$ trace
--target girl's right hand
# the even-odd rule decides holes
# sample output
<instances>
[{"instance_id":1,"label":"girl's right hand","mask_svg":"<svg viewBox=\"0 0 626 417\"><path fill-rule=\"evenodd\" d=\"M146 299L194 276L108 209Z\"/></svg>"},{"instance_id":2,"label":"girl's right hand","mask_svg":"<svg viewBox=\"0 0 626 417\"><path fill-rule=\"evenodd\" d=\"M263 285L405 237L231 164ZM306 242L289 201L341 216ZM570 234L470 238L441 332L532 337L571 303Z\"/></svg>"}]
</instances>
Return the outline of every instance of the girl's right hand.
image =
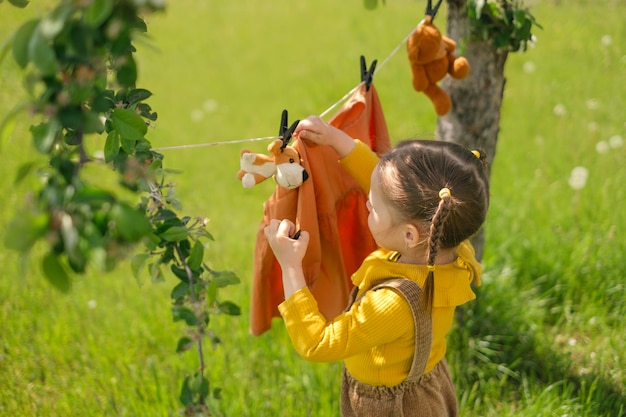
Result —
<instances>
[{"instance_id":1,"label":"girl's right hand","mask_svg":"<svg viewBox=\"0 0 626 417\"><path fill-rule=\"evenodd\" d=\"M280 265L282 271L283 289L286 300L295 292L307 286L304 274L302 264L303 259L305 255L309 240L309 235L306 231L302 231L299 237L292 237L296 232L296 228L292 221L272 219L269 224L264 228L264 232L270 246L276 258Z\"/></svg>"},{"instance_id":2,"label":"girl's right hand","mask_svg":"<svg viewBox=\"0 0 626 417\"><path fill-rule=\"evenodd\" d=\"M283 269L290 267L302 265L302 261L305 255L309 240L309 233L303 230L298 238L293 238L296 232L296 228L292 221L272 219L269 225L264 228L264 233L273 252L277 260Z\"/></svg>"},{"instance_id":3,"label":"girl's right hand","mask_svg":"<svg viewBox=\"0 0 626 417\"><path fill-rule=\"evenodd\" d=\"M325 145L330 146L336 151L340 158L347 156L351 152L355 145L354 140L344 132L329 124L317 116L310 116L301 121L296 128L293 135L298 138L320 145Z\"/></svg>"}]
</instances>

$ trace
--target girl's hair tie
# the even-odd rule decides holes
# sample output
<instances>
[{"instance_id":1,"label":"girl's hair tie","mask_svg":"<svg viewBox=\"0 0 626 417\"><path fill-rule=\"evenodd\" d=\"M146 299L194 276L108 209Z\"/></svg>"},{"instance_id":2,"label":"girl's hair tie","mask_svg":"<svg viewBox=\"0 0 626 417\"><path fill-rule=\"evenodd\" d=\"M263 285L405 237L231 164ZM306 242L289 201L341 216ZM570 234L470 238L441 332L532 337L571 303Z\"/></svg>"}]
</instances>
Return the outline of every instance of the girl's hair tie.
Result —
<instances>
[{"instance_id":1,"label":"girl's hair tie","mask_svg":"<svg viewBox=\"0 0 626 417\"><path fill-rule=\"evenodd\" d=\"M442 199L446 197L451 197L451 193L449 188L445 187L439 191L439 198Z\"/></svg>"},{"instance_id":2,"label":"girl's hair tie","mask_svg":"<svg viewBox=\"0 0 626 417\"><path fill-rule=\"evenodd\" d=\"M431 272L434 272L435 268L435 265L427 265L427 270Z\"/></svg>"},{"instance_id":3,"label":"girl's hair tie","mask_svg":"<svg viewBox=\"0 0 626 417\"><path fill-rule=\"evenodd\" d=\"M474 156L480 160L481 159L481 155L479 151L477 150L473 150L471 151L474 155Z\"/></svg>"}]
</instances>

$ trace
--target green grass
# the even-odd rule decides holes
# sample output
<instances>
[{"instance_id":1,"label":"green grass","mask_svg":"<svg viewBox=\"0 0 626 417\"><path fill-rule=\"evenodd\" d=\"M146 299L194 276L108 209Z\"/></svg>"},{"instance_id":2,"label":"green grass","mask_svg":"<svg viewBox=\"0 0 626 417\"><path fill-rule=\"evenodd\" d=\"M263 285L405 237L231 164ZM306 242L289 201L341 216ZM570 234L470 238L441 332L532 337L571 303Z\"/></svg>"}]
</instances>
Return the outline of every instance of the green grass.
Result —
<instances>
[{"instance_id":1,"label":"green grass","mask_svg":"<svg viewBox=\"0 0 626 417\"><path fill-rule=\"evenodd\" d=\"M537 48L509 56L500 134L492 181L492 204L486 228L485 273L477 301L465 307L450 335L448 356L463 416L626 416L626 324L626 273L625 146L616 146L601 154L596 149L598 142L626 136L626 52L625 3L615 0L596 1L532 2L532 11L545 29L537 32ZM156 93L150 102L160 118L148 137L156 147L275 135L283 107L293 119L321 113L358 82L358 57L383 60L419 20L424 7L408 0L392 0L374 12L366 11L358 0L348 2L288 0L216 2L172 0L166 14L149 16L149 39L139 44L140 85ZM183 376L197 365L193 354L175 355L175 345L183 329L171 321L169 294L175 279L138 285L126 264L109 274L78 277L70 294L64 296L51 288L39 272L35 258L29 261L26 275L16 254L0 250L3 277L0 281L0 416L169 416L178 409L178 388ZM280 320L261 338L247 333L254 241L264 199L273 191L271 182L245 191L235 177L241 144L166 152L166 166L185 170L174 178L186 214L208 216L215 241L209 251L215 269L233 269L243 281L224 295L243 306L240 318L220 317L211 323L224 344L207 354L211 384L222 387L224 399L213 407L226 416L337 416L340 364L311 364L296 356ZM436 120L428 99L411 89L408 65L402 48L375 78L392 137L433 136ZM12 181L19 164L38 157L31 148L27 119L22 117L9 141L2 144L0 171L2 196L0 237L36 182L34 178L15 188ZM7 58L0 66L0 115L9 111L23 94L16 66ZM0 7L0 36L2 40L28 16L37 15L44 7L36 1L23 11L3 3ZM575 166L585 166L590 174L585 187L574 191L567 182ZM93 178L113 184L116 175L97 172ZM98 150L103 140L95 138L90 151ZM260 152L266 144L256 142L248 146ZM567 109L562 117L554 113L556 105Z\"/></svg>"}]
</instances>

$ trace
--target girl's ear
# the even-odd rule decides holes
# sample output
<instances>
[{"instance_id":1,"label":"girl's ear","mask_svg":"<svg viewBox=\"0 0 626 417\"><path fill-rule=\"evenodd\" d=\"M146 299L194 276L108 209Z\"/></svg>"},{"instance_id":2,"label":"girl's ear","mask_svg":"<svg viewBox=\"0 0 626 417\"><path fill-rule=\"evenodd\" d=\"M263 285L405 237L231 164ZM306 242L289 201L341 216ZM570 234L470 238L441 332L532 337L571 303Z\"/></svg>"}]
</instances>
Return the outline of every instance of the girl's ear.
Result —
<instances>
[{"instance_id":1,"label":"girl's ear","mask_svg":"<svg viewBox=\"0 0 626 417\"><path fill-rule=\"evenodd\" d=\"M408 248L413 248L419 245L420 241L420 233L418 229L415 225L411 224L407 224L405 227L404 236L405 243Z\"/></svg>"}]
</instances>

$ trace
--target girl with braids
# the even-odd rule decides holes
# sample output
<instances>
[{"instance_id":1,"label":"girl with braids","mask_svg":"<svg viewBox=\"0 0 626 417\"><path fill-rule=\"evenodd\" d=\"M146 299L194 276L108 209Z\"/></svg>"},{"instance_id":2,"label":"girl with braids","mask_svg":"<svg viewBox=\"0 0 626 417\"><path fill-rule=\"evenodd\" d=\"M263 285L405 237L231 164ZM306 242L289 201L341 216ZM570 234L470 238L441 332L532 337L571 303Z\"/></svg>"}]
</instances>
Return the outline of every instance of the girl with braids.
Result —
<instances>
[{"instance_id":1,"label":"girl with braids","mask_svg":"<svg viewBox=\"0 0 626 417\"><path fill-rule=\"evenodd\" d=\"M279 308L293 344L300 355L311 361L327 361L344 360L341 395L341 416L382 416L456 416L458 412L456 396L445 359L447 333L452 325L455 308L475 298L470 283L480 284L481 269L468 239L478 231L485 220L489 200L487 176L480 155L454 143L435 141L404 141L380 159L365 144L353 139L315 115L301 121L293 135L300 139L324 146L331 146L338 154L339 162L369 194L368 205L369 213L368 226L379 248L367 257L351 278L355 286L349 306L338 318L326 319L318 310L316 301L307 287L302 270L302 261L310 237L305 230L296 236L296 227L291 221L274 219L264 230L282 271L285 300Z\"/></svg>"}]
</instances>

